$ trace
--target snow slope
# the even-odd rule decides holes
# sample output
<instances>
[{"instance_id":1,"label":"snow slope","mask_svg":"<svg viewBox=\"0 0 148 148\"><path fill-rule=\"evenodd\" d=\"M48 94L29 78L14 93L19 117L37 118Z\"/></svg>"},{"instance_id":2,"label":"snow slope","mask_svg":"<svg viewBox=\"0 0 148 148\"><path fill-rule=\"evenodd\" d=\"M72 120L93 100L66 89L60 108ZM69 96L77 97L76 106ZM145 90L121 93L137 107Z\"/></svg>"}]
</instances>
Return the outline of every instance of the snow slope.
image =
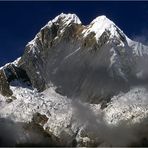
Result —
<instances>
[{"instance_id":1,"label":"snow slope","mask_svg":"<svg viewBox=\"0 0 148 148\"><path fill-rule=\"evenodd\" d=\"M123 121L127 124L132 124L139 123L141 120L146 118L148 114L148 105L147 101L148 93L146 89L142 87L136 88L132 88L129 92L125 93L121 93L118 95L113 97L111 101L106 108L102 111L100 104L90 104L75 100L68 99L66 96L62 96L56 93L54 87L51 87L43 92L39 93L35 90L22 86L22 84L18 84L20 82L14 82L19 86L10 86L13 91L13 95L17 99L10 103L6 103L6 100L1 95L0 99L1 103L1 107L0 114L1 118L11 119L15 122L22 122L27 123L31 122L33 117L35 113L39 113L46 116L49 120L44 124L39 124L49 133L51 133L59 139L61 139L61 145L67 145L71 143L75 138L79 144L83 143L83 145L87 144L89 145L94 140L94 136L97 138L96 143L101 141L97 139L103 138L103 139L107 145L116 145L121 143L115 142L115 144L112 140L108 142L107 139L108 132L111 132L112 126L117 128L113 129L118 133L118 126ZM96 130L101 131L103 127L105 133L99 134L94 133ZM88 136L83 136L81 132L87 130L88 131ZM90 134L89 136L89 132L91 132L95 135L93 136ZM122 145L129 144L127 141ZM109 133L113 136L115 136L114 133ZM123 139L125 138L123 134ZM124 126L122 130L124 130Z\"/></svg>"}]
</instances>

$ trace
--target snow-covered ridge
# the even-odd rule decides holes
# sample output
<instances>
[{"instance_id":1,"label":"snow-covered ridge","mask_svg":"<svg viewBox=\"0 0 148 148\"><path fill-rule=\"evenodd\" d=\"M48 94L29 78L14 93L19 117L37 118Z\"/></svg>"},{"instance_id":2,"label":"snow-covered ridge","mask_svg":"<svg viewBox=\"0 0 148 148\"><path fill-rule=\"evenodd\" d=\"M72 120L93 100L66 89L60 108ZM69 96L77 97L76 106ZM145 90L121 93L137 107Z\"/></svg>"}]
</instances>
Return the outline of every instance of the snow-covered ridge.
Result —
<instances>
[{"instance_id":1,"label":"snow-covered ridge","mask_svg":"<svg viewBox=\"0 0 148 148\"><path fill-rule=\"evenodd\" d=\"M100 37L106 30L110 32L110 38L114 38L116 36L118 39L120 35L119 34L117 31L117 28L120 32L120 34L126 38L126 35L109 19L104 15L103 15L96 18L87 26L84 26L83 24L83 30L82 34L83 38L85 38L92 32L96 34L95 36L97 41L98 41ZM32 41L28 42L29 43L25 46L30 46L32 50L29 51L35 53L37 49L33 47L36 47L36 41L38 38L38 34L43 30L46 28L51 28L53 24L59 24L60 28L59 34L62 34L65 30L65 29L69 27L70 24L77 24L82 25L82 23L77 15L75 14L67 13L69 14L61 13L61 14L57 16L52 20L49 21L40 31L35 37ZM121 43L124 47L124 42L123 44L121 40ZM127 40L130 41L130 38L129 40L127 36ZM58 38L57 36L56 38ZM39 52L38 50L37 52Z\"/></svg>"},{"instance_id":2,"label":"snow-covered ridge","mask_svg":"<svg viewBox=\"0 0 148 148\"><path fill-rule=\"evenodd\" d=\"M76 24L81 24L81 22L78 16L75 14L68 13L68 14L61 13L61 14L56 17L51 21L48 22L49 25L51 22L53 23L57 22L59 19L63 19L61 20L67 24L70 24L68 23L72 22Z\"/></svg>"},{"instance_id":3,"label":"snow-covered ridge","mask_svg":"<svg viewBox=\"0 0 148 148\"><path fill-rule=\"evenodd\" d=\"M116 26L116 24L109 19L104 15L100 16L99 16L93 20L87 28L83 31L84 35L85 38L90 32L93 32L97 35L95 35L97 42L101 36L105 31L109 31L110 35L110 38L114 38L115 37L120 38L121 35L124 38L126 38L126 36L121 29Z\"/></svg>"},{"instance_id":4,"label":"snow-covered ridge","mask_svg":"<svg viewBox=\"0 0 148 148\"><path fill-rule=\"evenodd\" d=\"M82 33L84 37L84 38L89 34L92 32L93 32L97 35L95 35L97 41L98 41L100 37L105 31L109 31L110 33L110 38L114 38L115 37L120 38L122 36L124 39L125 37L125 42L127 42L130 46L134 44L137 44L137 42L133 41L127 37L121 29L112 21L104 15L102 15L97 17L88 25L87 26L83 25L83 29L84 28ZM50 28L53 24L58 22L58 20L61 20L63 24L63 29L62 27L61 33L64 32L65 28L69 26L72 23L82 25L82 23L78 16L75 14L67 13L69 14L62 13L61 14L57 16L52 20L49 21L41 30L45 28L45 27L49 27ZM27 46L33 46L35 45L35 41L37 38L37 36L35 36L35 37L32 41L28 42ZM123 45L124 47L124 42L123 44L121 40L122 47Z\"/></svg>"},{"instance_id":5,"label":"snow-covered ridge","mask_svg":"<svg viewBox=\"0 0 148 148\"><path fill-rule=\"evenodd\" d=\"M49 27L50 28L53 24L59 22L57 21L61 20L63 24L62 23L63 26L63 30L62 28L61 33L64 32L65 28L69 26L71 23L78 24L82 24L78 16L75 14L67 13L69 14L62 13L61 14L57 16L52 20L51 20L42 28L40 29L42 30L47 27ZM36 46L36 39L38 38L37 35L36 35L34 39L32 41L28 42L29 43L25 46L32 46L30 47ZM35 51L34 47L32 52L34 53Z\"/></svg>"},{"instance_id":6,"label":"snow-covered ridge","mask_svg":"<svg viewBox=\"0 0 148 148\"><path fill-rule=\"evenodd\" d=\"M19 61L21 58L20 56L19 58L18 58L12 62L8 63L1 67L0 66L0 70L6 67L11 64L15 65L16 66L17 66Z\"/></svg>"},{"instance_id":7,"label":"snow-covered ridge","mask_svg":"<svg viewBox=\"0 0 148 148\"><path fill-rule=\"evenodd\" d=\"M105 31L109 31L110 33L110 38L114 38L115 37L120 38L121 35L124 39L125 37L125 42L127 42L129 46L137 46L134 44L138 44L138 42L136 42L130 39L117 25L106 16L104 15L99 16L94 19L90 24L86 26L82 24L82 23L78 16L75 14L67 13L69 14L62 13L61 14L57 16L52 20L49 21L41 30L45 28L45 27L49 27L50 28L53 24L58 22L58 20L62 20L63 24L63 30L62 28L61 32L64 32L65 28L69 26L72 23L76 24L83 25L84 29L83 30L82 35L83 33L84 38L89 34L92 32L93 32L97 35L95 35L97 41L98 41L100 37ZM27 46L35 46L36 42L34 41L38 38L37 37L36 35L35 37L32 41L28 42ZM124 47L124 42L123 44L121 40L122 47L123 45ZM33 50L35 50L34 48Z\"/></svg>"},{"instance_id":8,"label":"snow-covered ridge","mask_svg":"<svg viewBox=\"0 0 148 148\"><path fill-rule=\"evenodd\" d=\"M87 36L88 33L93 32L96 34L96 39L98 40L99 38L105 30L106 29L111 29L112 33L116 32L115 31L114 28L115 30L115 24L104 15L103 15L101 16L100 16L94 19L90 24L86 30L83 31L85 32L84 36Z\"/></svg>"}]
</instances>

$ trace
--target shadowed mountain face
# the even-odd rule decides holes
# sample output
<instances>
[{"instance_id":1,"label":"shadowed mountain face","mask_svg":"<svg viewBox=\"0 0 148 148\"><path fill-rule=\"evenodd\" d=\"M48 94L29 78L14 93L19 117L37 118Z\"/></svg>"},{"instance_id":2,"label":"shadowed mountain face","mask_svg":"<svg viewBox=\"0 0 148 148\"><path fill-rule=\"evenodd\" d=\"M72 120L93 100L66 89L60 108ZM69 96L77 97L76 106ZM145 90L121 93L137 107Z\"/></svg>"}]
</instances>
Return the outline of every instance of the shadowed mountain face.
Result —
<instances>
[{"instance_id":1,"label":"shadowed mountain face","mask_svg":"<svg viewBox=\"0 0 148 148\"><path fill-rule=\"evenodd\" d=\"M133 86L133 81L141 81L141 77L145 76L144 79L147 79L147 70L141 66L140 66L142 62L147 63L148 53L147 51L148 47L145 46L130 40L114 23L104 16L101 16L92 21L89 26L83 26L78 17L74 14L61 14L51 21L49 21L47 25L43 27L33 40L27 44L25 51L19 62L18 66L26 71L34 87L41 91L45 90L47 88L52 84L57 88L57 92L63 95L70 97L78 97L85 101L96 102L100 102L103 98L109 100L111 96L118 93L120 91L127 91L132 84Z\"/></svg>"},{"instance_id":2,"label":"shadowed mountain face","mask_svg":"<svg viewBox=\"0 0 148 148\"><path fill-rule=\"evenodd\" d=\"M17 67L13 64L8 64L8 65L4 67L4 68L0 70L0 91L2 95L7 96L11 96L13 93L10 88L9 86L11 82L16 80L26 83L27 85L31 85L31 84L30 80L25 71L26 70L20 69L22 68Z\"/></svg>"}]
</instances>

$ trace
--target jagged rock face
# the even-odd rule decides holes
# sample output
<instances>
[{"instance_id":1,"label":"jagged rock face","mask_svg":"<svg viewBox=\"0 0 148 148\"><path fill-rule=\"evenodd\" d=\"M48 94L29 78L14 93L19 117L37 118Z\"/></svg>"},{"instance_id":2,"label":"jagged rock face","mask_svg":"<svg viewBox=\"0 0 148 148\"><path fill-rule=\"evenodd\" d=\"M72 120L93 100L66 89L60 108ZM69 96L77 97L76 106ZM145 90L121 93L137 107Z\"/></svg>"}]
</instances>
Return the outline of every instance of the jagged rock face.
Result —
<instances>
[{"instance_id":1,"label":"jagged rock face","mask_svg":"<svg viewBox=\"0 0 148 148\"><path fill-rule=\"evenodd\" d=\"M0 91L2 95L7 96L11 96L13 94L9 87L9 84L5 76L3 71L1 69L0 74Z\"/></svg>"},{"instance_id":2,"label":"jagged rock face","mask_svg":"<svg viewBox=\"0 0 148 148\"><path fill-rule=\"evenodd\" d=\"M53 72L53 68L56 68L61 61L65 56L70 49L68 48L73 48L70 50L72 50L79 47L79 41L76 39L69 38L73 33L73 36L77 36L77 30L78 32L80 28L81 30L81 25L77 24L70 24L70 26L66 28L66 30L62 33L62 23L60 27L58 23L54 23L50 26L52 27L46 26L45 26L37 36L36 40L35 41L35 46L29 44L26 48L25 52L19 63L20 67L26 70L27 73L31 79L32 83L39 91L43 91L49 82L49 78L51 77L51 73ZM58 55L58 61L53 61L56 60L56 59ZM74 46L71 42L75 42ZM55 37L59 36L58 37L58 38Z\"/></svg>"},{"instance_id":3,"label":"jagged rock face","mask_svg":"<svg viewBox=\"0 0 148 148\"><path fill-rule=\"evenodd\" d=\"M13 93L11 89L10 88L10 83L15 80L19 80L28 84L29 85L31 85L30 80L27 75L25 71L22 69L17 67L13 64L8 64L7 66L0 70L0 93L5 96L10 97L8 96L12 96Z\"/></svg>"},{"instance_id":4,"label":"jagged rock face","mask_svg":"<svg viewBox=\"0 0 148 148\"><path fill-rule=\"evenodd\" d=\"M56 21L50 22L39 32L34 40L26 46L25 52L19 63L20 67L26 70L27 73L30 78L33 85L36 88L40 91L45 90L51 82L57 87L57 91L63 95L74 96L81 96L87 100L91 97L90 101L94 98L98 98L106 94L105 98L109 96L113 93L109 84L113 82L107 72L108 60L106 60L110 55L105 55L106 59L102 59L103 55L106 54L105 49L111 48L112 44L105 44L108 40L110 36L110 32L105 31L101 36L97 43L97 41L95 37L95 33L90 33L84 39L83 32L86 28L79 23L75 22L69 17L65 15L61 15ZM106 78L109 88L107 89L108 93L104 92L102 95L99 90L102 86L102 93L104 90L102 83ZM104 76L104 80L98 78ZM68 26L66 21L70 20ZM68 20L64 21L66 17ZM95 63L92 62L97 62L97 66ZM96 83L96 78L98 79Z\"/></svg>"},{"instance_id":5,"label":"jagged rock face","mask_svg":"<svg viewBox=\"0 0 148 148\"><path fill-rule=\"evenodd\" d=\"M26 47L25 52L18 64L20 67L26 71L34 87L41 91L45 90L47 88L52 84L57 87L57 92L67 96L74 97L80 97L85 100L96 102L101 100L105 98L109 99L111 96L119 91L128 89L130 85L127 81L129 81L131 77L136 77L135 73L137 72L135 67L137 59L133 55L135 47L135 43L131 47L129 40L119 28L112 22L104 16L98 17L87 26L83 26L77 16L73 14L61 14L53 20L49 22L46 26L42 28L40 32L36 35L35 39L28 43ZM139 56L137 55L137 56L139 60Z\"/></svg>"}]
</instances>

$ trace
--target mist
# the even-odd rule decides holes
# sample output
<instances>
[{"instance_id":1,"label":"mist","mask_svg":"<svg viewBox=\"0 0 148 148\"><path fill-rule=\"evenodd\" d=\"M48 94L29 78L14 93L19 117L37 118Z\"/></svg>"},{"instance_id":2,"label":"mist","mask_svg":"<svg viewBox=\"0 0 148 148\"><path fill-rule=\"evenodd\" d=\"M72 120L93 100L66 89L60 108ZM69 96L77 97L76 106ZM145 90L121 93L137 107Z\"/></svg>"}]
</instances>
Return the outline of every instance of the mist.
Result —
<instances>
[{"instance_id":1,"label":"mist","mask_svg":"<svg viewBox=\"0 0 148 148\"><path fill-rule=\"evenodd\" d=\"M88 105L81 102L75 101L72 102L72 107L74 111L74 115L86 132L88 134L86 134L91 140L95 140L96 144L99 144L96 146L144 146L148 145L148 136L146 130L147 132L147 121L148 119L144 119L141 123L132 124L132 126L129 121L122 121L117 124L118 125L113 125L109 124L104 120L104 116L103 112L101 112L96 115L88 106ZM85 127L84 125L85 123Z\"/></svg>"},{"instance_id":2,"label":"mist","mask_svg":"<svg viewBox=\"0 0 148 148\"><path fill-rule=\"evenodd\" d=\"M0 146L5 146L3 147L10 146L8 147L21 146L51 146L51 141L49 135L48 136L43 132L41 128L36 125L30 123L30 124L18 122L13 122L12 120L8 119L0 118Z\"/></svg>"},{"instance_id":3,"label":"mist","mask_svg":"<svg viewBox=\"0 0 148 148\"><path fill-rule=\"evenodd\" d=\"M148 29L144 28L146 29L141 30L141 33L137 35L134 35L132 38L133 40L141 43L145 45L148 45Z\"/></svg>"}]
</instances>

